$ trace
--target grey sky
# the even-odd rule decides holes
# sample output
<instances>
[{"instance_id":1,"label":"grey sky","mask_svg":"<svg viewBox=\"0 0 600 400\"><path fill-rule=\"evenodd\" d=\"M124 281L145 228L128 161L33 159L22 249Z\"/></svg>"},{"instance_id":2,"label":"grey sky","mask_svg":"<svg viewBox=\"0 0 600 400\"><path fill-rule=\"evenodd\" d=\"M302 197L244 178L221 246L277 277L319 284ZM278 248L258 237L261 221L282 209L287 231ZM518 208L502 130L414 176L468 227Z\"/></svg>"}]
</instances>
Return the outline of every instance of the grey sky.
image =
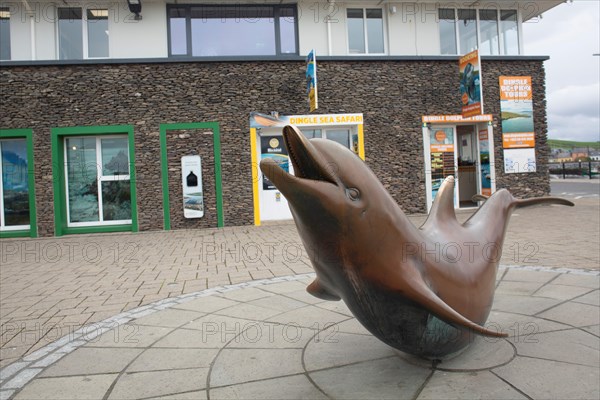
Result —
<instances>
[{"instance_id":1,"label":"grey sky","mask_svg":"<svg viewBox=\"0 0 600 400\"><path fill-rule=\"evenodd\" d=\"M544 13L542 19L536 19L524 24L524 39L525 55L550 55L550 60L545 62L546 74L546 85L549 137L555 139L564 139L584 141L600 141L600 56L593 56L594 53L600 53L600 2L596 0L577 0L571 3L564 3ZM533 90L542 90L534 87Z\"/></svg>"}]
</instances>

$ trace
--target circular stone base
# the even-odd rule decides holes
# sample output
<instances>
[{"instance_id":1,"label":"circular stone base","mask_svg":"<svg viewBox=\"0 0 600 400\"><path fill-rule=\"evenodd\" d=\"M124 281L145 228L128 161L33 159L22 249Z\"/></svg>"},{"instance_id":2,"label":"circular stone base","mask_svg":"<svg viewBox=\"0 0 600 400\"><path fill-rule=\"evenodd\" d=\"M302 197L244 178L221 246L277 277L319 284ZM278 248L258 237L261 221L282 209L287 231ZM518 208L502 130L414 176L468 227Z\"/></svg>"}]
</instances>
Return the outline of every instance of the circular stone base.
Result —
<instances>
[{"instance_id":1,"label":"circular stone base","mask_svg":"<svg viewBox=\"0 0 600 400\"><path fill-rule=\"evenodd\" d=\"M434 366L437 370L453 372L480 371L502 366L510 362L516 355L516 351L512 344L505 339L484 337L477 336L471 345L447 358L440 360L430 360L417 357L397 350L397 354L404 360L410 364L426 368Z\"/></svg>"}]
</instances>

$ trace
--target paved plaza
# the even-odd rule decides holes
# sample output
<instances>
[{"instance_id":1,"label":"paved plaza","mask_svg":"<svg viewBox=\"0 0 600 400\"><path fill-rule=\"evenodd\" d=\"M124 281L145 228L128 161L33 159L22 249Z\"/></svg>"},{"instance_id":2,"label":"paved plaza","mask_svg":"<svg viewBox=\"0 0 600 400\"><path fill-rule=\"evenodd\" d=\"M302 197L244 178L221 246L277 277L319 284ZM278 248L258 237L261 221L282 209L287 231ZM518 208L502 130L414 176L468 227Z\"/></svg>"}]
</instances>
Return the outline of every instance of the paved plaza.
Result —
<instances>
[{"instance_id":1,"label":"paved plaza","mask_svg":"<svg viewBox=\"0 0 600 400\"><path fill-rule=\"evenodd\" d=\"M542 206L517 210L511 219L502 256L496 300L488 322L510 334L509 340L477 339L463 355L434 365L399 353L370 336L352 317L341 302L321 302L304 291L313 271L292 223L207 230L94 235L1 241L0 318L2 326L0 361L0 398L106 399L137 398L466 398L599 398L599 320L600 210L598 197L571 196L577 207ZM418 226L426 216L409 217ZM459 219L467 219L470 212L460 212Z\"/></svg>"}]
</instances>

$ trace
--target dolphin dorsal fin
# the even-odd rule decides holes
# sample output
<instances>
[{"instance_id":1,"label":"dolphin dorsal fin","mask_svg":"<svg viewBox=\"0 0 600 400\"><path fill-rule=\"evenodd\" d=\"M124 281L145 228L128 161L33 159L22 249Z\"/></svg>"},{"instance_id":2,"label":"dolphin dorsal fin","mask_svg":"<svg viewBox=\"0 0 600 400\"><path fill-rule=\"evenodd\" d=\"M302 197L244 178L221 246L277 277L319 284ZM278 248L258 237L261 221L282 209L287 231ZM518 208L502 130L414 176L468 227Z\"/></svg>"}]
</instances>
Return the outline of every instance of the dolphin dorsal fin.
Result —
<instances>
[{"instance_id":1,"label":"dolphin dorsal fin","mask_svg":"<svg viewBox=\"0 0 600 400\"><path fill-rule=\"evenodd\" d=\"M430 227L436 226L440 224L451 222L458 222L456 216L454 206L454 190L455 180L453 176L448 176L443 181L434 200L433 204L426 222L420 228L425 230Z\"/></svg>"}]
</instances>

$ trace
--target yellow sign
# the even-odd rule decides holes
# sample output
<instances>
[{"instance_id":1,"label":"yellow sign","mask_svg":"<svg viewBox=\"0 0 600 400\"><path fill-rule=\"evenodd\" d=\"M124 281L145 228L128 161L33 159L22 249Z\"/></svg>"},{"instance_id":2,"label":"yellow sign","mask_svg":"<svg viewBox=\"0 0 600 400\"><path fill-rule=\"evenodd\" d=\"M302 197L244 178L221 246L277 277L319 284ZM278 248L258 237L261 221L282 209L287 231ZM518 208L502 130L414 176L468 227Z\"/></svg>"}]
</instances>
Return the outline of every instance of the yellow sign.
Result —
<instances>
[{"instance_id":1,"label":"yellow sign","mask_svg":"<svg viewBox=\"0 0 600 400\"><path fill-rule=\"evenodd\" d=\"M482 114L483 110L481 76L479 55L477 50L462 56L459 61L459 68L460 88L462 111L462 115L464 118Z\"/></svg>"},{"instance_id":2,"label":"yellow sign","mask_svg":"<svg viewBox=\"0 0 600 400\"><path fill-rule=\"evenodd\" d=\"M533 114L532 89L531 76L499 76L499 82L500 92L501 118L503 138L503 148L507 149L522 148L531 148L535 147L534 121Z\"/></svg>"}]
</instances>

